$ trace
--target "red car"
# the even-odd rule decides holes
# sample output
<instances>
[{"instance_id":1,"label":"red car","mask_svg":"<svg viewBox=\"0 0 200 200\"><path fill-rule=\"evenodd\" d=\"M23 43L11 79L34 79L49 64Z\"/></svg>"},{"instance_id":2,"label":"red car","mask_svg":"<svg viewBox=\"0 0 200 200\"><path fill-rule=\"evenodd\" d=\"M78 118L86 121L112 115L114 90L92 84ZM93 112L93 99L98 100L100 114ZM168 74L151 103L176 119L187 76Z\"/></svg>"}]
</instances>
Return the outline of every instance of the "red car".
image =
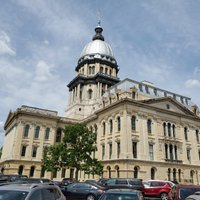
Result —
<instances>
[{"instance_id":1,"label":"red car","mask_svg":"<svg viewBox=\"0 0 200 200\"><path fill-rule=\"evenodd\" d=\"M189 196L193 194L198 191L200 191L200 185L177 185L173 186L173 187L169 194L168 200L184 200Z\"/></svg>"},{"instance_id":2,"label":"red car","mask_svg":"<svg viewBox=\"0 0 200 200\"><path fill-rule=\"evenodd\" d=\"M162 200L167 200L168 198L168 194L171 190L171 188L172 188L174 184L169 181L155 180L148 180L150 181L145 181L143 182L144 186L144 195L150 197L158 197Z\"/></svg>"}]
</instances>

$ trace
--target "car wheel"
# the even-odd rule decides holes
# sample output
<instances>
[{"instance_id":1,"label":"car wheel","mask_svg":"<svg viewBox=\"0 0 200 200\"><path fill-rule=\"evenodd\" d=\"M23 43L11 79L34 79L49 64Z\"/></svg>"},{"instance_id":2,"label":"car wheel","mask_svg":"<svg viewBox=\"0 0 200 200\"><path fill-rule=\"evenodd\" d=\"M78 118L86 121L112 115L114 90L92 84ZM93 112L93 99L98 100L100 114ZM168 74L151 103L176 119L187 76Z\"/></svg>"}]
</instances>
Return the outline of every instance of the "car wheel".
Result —
<instances>
[{"instance_id":1,"label":"car wheel","mask_svg":"<svg viewBox=\"0 0 200 200\"><path fill-rule=\"evenodd\" d=\"M89 194L86 199L87 200L95 200L95 196L91 194Z\"/></svg>"},{"instance_id":2,"label":"car wheel","mask_svg":"<svg viewBox=\"0 0 200 200\"><path fill-rule=\"evenodd\" d=\"M161 193L160 197L161 199L162 200L168 200L168 194L166 193Z\"/></svg>"}]
</instances>

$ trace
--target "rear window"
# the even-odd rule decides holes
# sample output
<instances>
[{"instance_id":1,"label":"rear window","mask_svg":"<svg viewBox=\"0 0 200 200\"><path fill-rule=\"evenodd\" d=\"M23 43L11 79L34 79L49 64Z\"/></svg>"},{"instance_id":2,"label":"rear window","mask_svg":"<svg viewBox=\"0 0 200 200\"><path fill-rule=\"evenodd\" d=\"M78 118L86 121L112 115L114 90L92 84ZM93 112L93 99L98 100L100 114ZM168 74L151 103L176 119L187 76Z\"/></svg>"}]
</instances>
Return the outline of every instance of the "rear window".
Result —
<instances>
[{"instance_id":1,"label":"rear window","mask_svg":"<svg viewBox=\"0 0 200 200\"><path fill-rule=\"evenodd\" d=\"M128 182L132 185L142 185L142 181L136 180L131 180Z\"/></svg>"},{"instance_id":2,"label":"rear window","mask_svg":"<svg viewBox=\"0 0 200 200\"><path fill-rule=\"evenodd\" d=\"M128 183L126 179L117 179L116 182L116 184L126 184L127 186Z\"/></svg>"},{"instance_id":3,"label":"rear window","mask_svg":"<svg viewBox=\"0 0 200 200\"><path fill-rule=\"evenodd\" d=\"M0 200L25 200L25 199L28 194L28 192L24 191L20 191L4 190L0 190Z\"/></svg>"},{"instance_id":4,"label":"rear window","mask_svg":"<svg viewBox=\"0 0 200 200\"><path fill-rule=\"evenodd\" d=\"M200 190L200 187L196 188L181 188L179 192L179 195L180 199L184 199L191 195L195 193L195 192Z\"/></svg>"},{"instance_id":5,"label":"rear window","mask_svg":"<svg viewBox=\"0 0 200 200\"><path fill-rule=\"evenodd\" d=\"M135 194L110 194L108 193L104 195L101 197L101 200L138 200L138 196Z\"/></svg>"}]
</instances>

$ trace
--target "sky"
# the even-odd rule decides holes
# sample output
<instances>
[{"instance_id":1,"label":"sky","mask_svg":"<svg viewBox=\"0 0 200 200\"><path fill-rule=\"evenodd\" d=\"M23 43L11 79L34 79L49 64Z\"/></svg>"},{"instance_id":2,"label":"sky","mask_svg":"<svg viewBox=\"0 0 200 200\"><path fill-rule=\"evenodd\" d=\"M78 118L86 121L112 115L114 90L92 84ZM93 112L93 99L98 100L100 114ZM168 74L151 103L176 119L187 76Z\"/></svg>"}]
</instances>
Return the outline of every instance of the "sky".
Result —
<instances>
[{"instance_id":1,"label":"sky","mask_svg":"<svg viewBox=\"0 0 200 200\"><path fill-rule=\"evenodd\" d=\"M10 110L14 111L24 105L58 111L59 116L63 116L67 106L68 94L67 84L76 76L75 69L82 50L86 44L90 42L95 33L94 29L97 25L100 18L104 37L106 42L110 44L120 69L118 76L121 80L128 78L138 81L148 81L153 83L157 87L163 89L182 95L190 97L194 103L200 107L200 14L200 0L194 0L93 0L0 0L0 120L0 146L3 145L4 132L3 127Z\"/></svg>"}]
</instances>

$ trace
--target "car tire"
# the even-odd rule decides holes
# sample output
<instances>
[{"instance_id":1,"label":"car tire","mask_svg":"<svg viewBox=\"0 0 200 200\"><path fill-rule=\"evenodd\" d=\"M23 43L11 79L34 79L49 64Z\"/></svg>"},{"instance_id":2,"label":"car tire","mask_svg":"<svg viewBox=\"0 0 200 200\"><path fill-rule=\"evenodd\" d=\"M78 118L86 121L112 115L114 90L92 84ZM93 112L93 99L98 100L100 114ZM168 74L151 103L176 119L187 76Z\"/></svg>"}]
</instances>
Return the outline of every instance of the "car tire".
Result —
<instances>
[{"instance_id":1,"label":"car tire","mask_svg":"<svg viewBox=\"0 0 200 200\"><path fill-rule=\"evenodd\" d=\"M164 192L165 193L161 193L160 196L161 200L168 200L168 194Z\"/></svg>"},{"instance_id":2,"label":"car tire","mask_svg":"<svg viewBox=\"0 0 200 200\"><path fill-rule=\"evenodd\" d=\"M96 200L95 196L91 194L89 194L86 199L87 200Z\"/></svg>"}]
</instances>

